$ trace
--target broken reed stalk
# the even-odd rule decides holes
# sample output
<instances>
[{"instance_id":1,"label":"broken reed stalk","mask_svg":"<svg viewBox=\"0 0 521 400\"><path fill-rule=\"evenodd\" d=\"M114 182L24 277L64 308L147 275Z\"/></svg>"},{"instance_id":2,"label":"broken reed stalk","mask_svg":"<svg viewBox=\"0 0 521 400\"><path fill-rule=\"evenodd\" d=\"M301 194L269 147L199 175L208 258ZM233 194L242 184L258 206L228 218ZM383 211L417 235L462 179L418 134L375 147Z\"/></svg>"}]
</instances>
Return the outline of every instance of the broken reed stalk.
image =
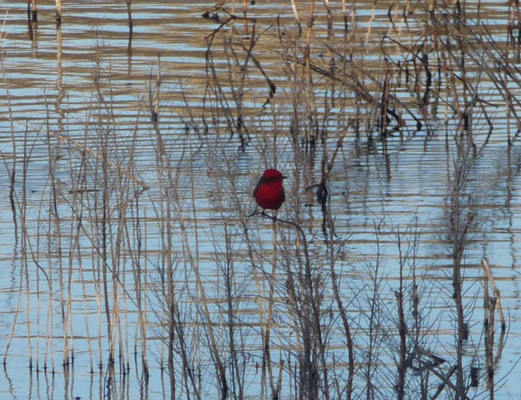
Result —
<instances>
[{"instance_id":1,"label":"broken reed stalk","mask_svg":"<svg viewBox=\"0 0 521 400\"><path fill-rule=\"evenodd\" d=\"M62 5L61 0L56 0L56 22L57 26L59 26L61 25Z\"/></svg>"},{"instance_id":2,"label":"broken reed stalk","mask_svg":"<svg viewBox=\"0 0 521 400\"><path fill-rule=\"evenodd\" d=\"M37 0L32 0L31 15L31 18L32 22L37 22L37 13L38 15L37 8ZM28 0L28 4L30 4L31 2L31 0Z\"/></svg>"},{"instance_id":3,"label":"broken reed stalk","mask_svg":"<svg viewBox=\"0 0 521 400\"><path fill-rule=\"evenodd\" d=\"M505 319L501 305L501 297L500 292L497 288L490 266L487 260L483 258L482 263L484 270L485 285L486 285L489 281L493 289L494 300L496 304L500 319L501 323L501 329L503 333L506 329L506 323Z\"/></svg>"},{"instance_id":4,"label":"broken reed stalk","mask_svg":"<svg viewBox=\"0 0 521 400\"><path fill-rule=\"evenodd\" d=\"M504 341L506 330L506 324L502 310L500 293L496 286L493 276L491 268L487 260L483 259L481 264L484 270L483 282L484 288L484 325L485 347L486 372L487 380L487 388L489 392L490 399L494 399L496 389L494 376L496 365L501 356L504 346ZM500 317L501 325L501 332L497 347L497 353L495 357L493 352L494 348L494 334L495 314L496 306ZM489 283L493 289L493 298L489 294Z\"/></svg>"},{"instance_id":5,"label":"broken reed stalk","mask_svg":"<svg viewBox=\"0 0 521 400\"><path fill-rule=\"evenodd\" d=\"M299 31L301 28L301 22L297 7L295 3L295 0L291 0L291 4L292 8L296 23L299 28Z\"/></svg>"},{"instance_id":6,"label":"broken reed stalk","mask_svg":"<svg viewBox=\"0 0 521 400\"><path fill-rule=\"evenodd\" d=\"M8 11L6 11L5 14L0 31L0 43L7 37L7 33L5 31L6 23L8 15ZM5 102L6 101L8 103L10 102L9 97L7 94ZM5 85L6 78L4 73L4 83ZM4 72L3 69L3 62L2 65L2 72ZM10 120L11 125L12 124L12 120Z\"/></svg>"}]
</instances>

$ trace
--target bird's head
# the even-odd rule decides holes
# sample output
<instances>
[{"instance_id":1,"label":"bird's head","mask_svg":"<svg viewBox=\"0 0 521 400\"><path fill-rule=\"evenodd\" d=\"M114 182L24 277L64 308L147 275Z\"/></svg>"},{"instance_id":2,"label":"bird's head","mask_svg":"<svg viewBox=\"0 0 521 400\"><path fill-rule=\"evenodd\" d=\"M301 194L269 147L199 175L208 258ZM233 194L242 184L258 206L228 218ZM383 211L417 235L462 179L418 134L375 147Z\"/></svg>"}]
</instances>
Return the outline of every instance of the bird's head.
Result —
<instances>
[{"instance_id":1,"label":"bird's head","mask_svg":"<svg viewBox=\"0 0 521 400\"><path fill-rule=\"evenodd\" d=\"M276 169L267 169L263 174L262 178L265 180L276 181L283 181L281 180L288 178L285 176L283 176L281 172Z\"/></svg>"}]
</instances>

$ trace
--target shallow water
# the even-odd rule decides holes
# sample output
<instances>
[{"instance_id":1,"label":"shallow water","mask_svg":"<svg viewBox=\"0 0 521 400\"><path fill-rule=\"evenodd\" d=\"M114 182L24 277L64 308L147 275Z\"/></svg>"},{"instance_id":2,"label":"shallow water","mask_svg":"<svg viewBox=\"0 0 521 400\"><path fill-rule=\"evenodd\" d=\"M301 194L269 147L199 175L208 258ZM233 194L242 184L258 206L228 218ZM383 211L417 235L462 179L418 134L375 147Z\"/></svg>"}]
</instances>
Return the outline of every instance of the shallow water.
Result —
<instances>
[{"instance_id":1,"label":"shallow water","mask_svg":"<svg viewBox=\"0 0 521 400\"><path fill-rule=\"evenodd\" d=\"M204 291L209 312L226 346L226 273L233 271L234 299L244 351L246 396L267 395L261 383L262 340L259 333L266 322L266 298L274 281L272 352L273 369L297 347L285 284L299 263L280 254L295 254L297 233L286 226L274 229L268 220L247 217L255 208L251 194L262 169L275 163L286 175L286 203L278 213L281 218L299 222L305 231L316 274L328 278L327 245L333 242L346 306L356 330L357 361L362 369L371 317L371 285L378 280L381 293L381 323L392 329L400 262L398 239L403 240L405 282L411 283L413 270L419 276L425 327L436 333L435 340L426 335L425 347L447 360L454 356L454 312L451 298L450 189L458 153L453 138L445 134L456 125L444 124L442 116L426 130L414 131L411 116L404 116L408 126L383 142L349 132L336 156L327 187L331 196L326 214L317 202L313 186L320 180L320 163L325 150L330 160L337 144L344 108L332 109L328 139L310 152L290 138L291 108L284 97L286 78L279 70L276 13L291 36L295 31L290 5L266 0L248 9L258 20L257 32L263 32L255 54L279 88L267 112L257 112L269 95L263 77L255 73L248 79L244 110L249 130L249 143L242 147L237 132L232 135L224 111L216 121L199 117L206 109L224 107L210 97L205 66L206 39L219 24L200 18L208 4L177 2L134 2L132 6L134 27L130 38L125 4L64 2L61 32L56 32L53 1L39 3L38 25L27 24L25 4L10 2L0 5L0 15L7 15L1 41L3 81L0 93L0 148L4 171L0 175L0 258L4 267L0 279L0 345L7 358L0 384L1 398L101 398L170 398L170 386L165 364L167 360L163 273L170 266L188 339L205 393L216 394L201 306L201 287ZM508 340L496 366L497 399L517 398L521 333L519 258L520 204L519 200L521 153L516 142L510 147L505 140L515 129L502 108L493 110L494 132L479 156L475 157L462 193L463 215L471 211L475 222L464 261L466 318L472 330L464 363L484 367L484 355L473 351L474 345L482 342L483 298L481 259L490 262L508 322ZM367 32L367 44L389 29L386 4L358 8L360 33ZM330 356L339 364L346 363L345 339L339 335L332 290L326 283L322 293L324 311L330 307ZM109 347L106 305L110 308L116 359L114 371L107 368ZM150 109L159 73L161 80L158 132L151 122ZM326 36L323 8L317 8L317 51ZM479 149L487 134L484 118L476 118L476 144ZM481 83L491 103L499 104L502 98L490 82ZM502 10L492 3L482 5L490 19L502 21ZM220 74L229 64L215 43L215 62ZM367 53L367 68L378 74L379 53ZM10 202L10 174L15 166L15 217ZM486 385L484 377L470 395L486 399ZM142 356L148 359L150 374L148 384L143 377ZM66 350L74 352L74 363L63 369ZM334 217L334 233L323 226L326 216ZM334 4L334 24L340 24L340 4ZM401 28L413 36L421 28L412 24ZM382 348L396 343L390 330ZM391 378L381 375L382 387L392 387ZM388 353L379 360L395 368ZM290 399L292 388L284 386L283 395ZM403 102L415 97L405 90ZM241 37L242 23L234 25Z\"/></svg>"}]
</instances>

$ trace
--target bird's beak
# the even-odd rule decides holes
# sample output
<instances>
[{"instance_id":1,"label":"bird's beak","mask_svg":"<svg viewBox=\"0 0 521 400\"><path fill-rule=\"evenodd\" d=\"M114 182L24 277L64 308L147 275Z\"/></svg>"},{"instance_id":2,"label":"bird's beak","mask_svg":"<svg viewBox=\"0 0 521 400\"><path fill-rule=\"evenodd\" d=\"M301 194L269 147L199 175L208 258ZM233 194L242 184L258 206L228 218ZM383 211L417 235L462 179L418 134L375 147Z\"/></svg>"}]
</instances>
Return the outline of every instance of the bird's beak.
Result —
<instances>
[{"instance_id":1,"label":"bird's beak","mask_svg":"<svg viewBox=\"0 0 521 400\"><path fill-rule=\"evenodd\" d=\"M287 179L289 177L285 176L282 176L282 179Z\"/></svg>"}]
</instances>

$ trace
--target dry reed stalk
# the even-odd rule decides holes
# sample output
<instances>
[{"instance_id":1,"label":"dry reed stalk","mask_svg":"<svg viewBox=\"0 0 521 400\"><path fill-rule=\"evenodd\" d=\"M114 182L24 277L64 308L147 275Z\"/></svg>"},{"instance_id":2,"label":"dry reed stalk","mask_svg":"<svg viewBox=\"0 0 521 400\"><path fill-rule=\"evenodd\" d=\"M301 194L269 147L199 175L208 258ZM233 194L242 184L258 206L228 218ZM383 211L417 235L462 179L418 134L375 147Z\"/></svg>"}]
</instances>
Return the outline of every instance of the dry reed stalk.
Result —
<instances>
[{"instance_id":1,"label":"dry reed stalk","mask_svg":"<svg viewBox=\"0 0 521 400\"><path fill-rule=\"evenodd\" d=\"M334 254L333 241L329 241L328 246L330 261L329 263L330 267L330 273L333 293L337 307L342 323L344 331L343 333L346 339L348 355L348 377L345 386L345 395L346 400L352 400L353 386L355 374L354 365L354 345L353 336L351 332L351 325L348 319L347 314L340 291L337 274L335 268L335 264L333 261Z\"/></svg>"},{"instance_id":2,"label":"dry reed stalk","mask_svg":"<svg viewBox=\"0 0 521 400\"><path fill-rule=\"evenodd\" d=\"M234 86L234 79L230 74L229 79L231 86L231 91L234 97L237 116L236 118L236 127L237 133L240 139L241 145L243 149L249 140L249 134L248 127L245 123L243 112L243 108L244 86L248 71L248 64L251 58L255 63L256 59L252 56L253 49L256 43L255 30L256 24L254 20L252 28L252 32L247 49L243 44L242 46L246 54L244 61L240 69L240 77L238 87L236 90ZM229 67L228 70L231 72L233 68ZM256 66L260 66L257 61ZM246 134L245 138L244 136L243 130ZM263 72L262 67L259 71ZM228 49L225 46L225 51ZM245 19L245 24L247 23Z\"/></svg>"},{"instance_id":3,"label":"dry reed stalk","mask_svg":"<svg viewBox=\"0 0 521 400\"><path fill-rule=\"evenodd\" d=\"M272 270L268 277L269 292L268 301L268 307L263 334L263 362L262 366L263 374L263 378L265 378L265 370L267 366L267 373L272 391L272 397L275 392L275 387L273 381L273 376L271 356L270 352L271 332L271 326L273 315L274 296L275 292L275 286L277 279L278 249L278 233L277 226L274 221L272 224L272 237L273 249ZM277 213L275 211L275 219Z\"/></svg>"},{"instance_id":4,"label":"dry reed stalk","mask_svg":"<svg viewBox=\"0 0 521 400\"><path fill-rule=\"evenodd\" d=\"M3 85L6 95L7 117L8 115L9 127L11 136L12 158L11 162L12 166L10 168L6 157L2 156L4 162L4 166L9 176L9 199L14 227L15 243L18 243L18 222L16 206L16 194L15 190L17 171L17 164L18 156L17 143L15 131L13 111L11 100L9 84L4 66L3 58L0 57L0 63L3 80ZM0 39L2 38L0 34Z\"/></svg>"},{"instance_id":5,"label":"dry reed stalk","mask_svg":"<svg viewBox=\"0 0 521 400\"><path fill-rule=\"evenodd\" d=\"M23 295L22 297L24 280L22 279L23 275L22 276L23 271L21 268L20 275L18 291L18 298L15 309L14 314L13 320L11 326L9 337L6 344L3 359L4 369L7 364L7 359L15 334L15 329L17 325L19 316L21 312ZM29 362L29 367L33 366Z\"/></svg>"},{"instance_id":6,"label":"dry reed stalk","mask_svg":"<svg viewBox=\"0 0 521 400\"><path fill-rule=\"evenodd\" d=\"M390 93L390 89L391 71L388 65L384 73L384 79L381 97L380 104L380 133L381 137L385 139L387 135L387 129L388 119L387 110L389 109L390 99L389 101Z\"/></svg>"},{"instance_id":7,"label":"dry reed stalk","mask_svg":"<svg viewBox=\"0 0 521 400\"><path fill-rule=\"evenodd\" d=\"M82 265L82 261L81 236L83 232L82 226L84 211L83 192L73 192L72 193L71 207L74 211L75 218L71 218L70 229L68 262L69 268L68 267L67 311L67 315L71 317L70 328L70 338L72 351L74 351L74 329L72 303L72 295L73 285L72 281L73 271L73 265L77 265L77 271L81 278L83 298L82 300L85 325L90 365L90 370L92 374L93 369L92 350L90 340L90 333L88 324L87 305L86 297L87 293L84 278L84 273ZM75 182L82 181L86 177L85 164L85 157L82 157L81 163L77 176L75 176L74 167L70 166L71 181ZM64 351L64 362L67 366L69 358L68 353ZM74 363L74 353L72 353L70 359L72 366ZM72 160L71 148L69 148L69 159ZM77 187L84 187L84 181ZM64 332L64 339L67 340L67 336Z\"/></svg>"},{"instance_id":8,"label":"dry reed stalk","mask_svg":"<svg viewBox=\"0 0 521 400\"><path fill-rule=\"evenodd\" d=\"M141 364L146 380L149 376L149 369L147 357L147 327L148 323L147 316L147 304L146 300L148 296L147 291L148 284L147 280L148 272L146 260L143 267L141 262L143 255L147 255L147 240L142 240L147 237L147 226L146 207L143 215L144 235L142 233L139 198L135 199L135 207L131 207L132 219L135 223L132 230L133 234L131 238L129 231L128 226L125 227L126 240L128 244L130 258L133 271L133 278L136 298L135 302L138 314L138 325L135 329L140 331ZM132 243L137 243L137 250L132 252ZM138 343L135 344L135 353L137 354ZM138 335L136 335L136 342L138 339Z\"/></svg>"},{"instance_id":9,"label":"dry reed stalk","mask_svg":"<svg viewBox=\"0 0 521 400\"><path fill-rule=\"evenodd\" d=\"M102 328L102 315L103 311L102 300L102 289L101 284L102 280L99 254L97 248L97 242L93 242L98 240L95 224L89 224L91 232L90 236L93 238L90 257L89 257L92 261L93 277L96 302L97 328L96 336L97 340L98 371L101 372L103 368L103 356L104 352L102 344L103 333ZM97 217L93 216L89 219L96 222ZM94 206L97 207L97 199Z\"/></svg>"},{"instance_id":10,"label":"dry reed stalk","mask_svg":"<svg viewBox=\"0 0 521 400\"><path fill-rule=\"evenodd\" d=\"M38 13L37 8L37 0L32 0L32 17L32 22L37 22L37 17ZM28 0L28 5L29 3L31 0Z\"/></svg>"},{"instance_id":11,"label":"dry reed stalk","mask_svg":"<svg viewBox=\"0 0 521 400\"><path fill-rule=\"evenodd\" d=\"M98 235L101 236L99 244L99 251L101 259L101 279L103 298L103 304L106 323L108 346L108 368L109 374L112 373L115 361L114 325L110 301L110 292L114 294L116 290L109 290L109 284L113 280L109 278L112 272L109 267L110 249L110 241L112 237L111 226L111 207L110 198L111 186L109 176L108 164L102 161L100 183L101 198L101 217L97 222ZM106 134L104 137L100 137L100 143L102 154L101 161L108 159L108 139Z\"/></svg>"},{"instance_id":12,"label":"dry reed stalk","mask_svg":"<svg viewBox=\"0 0 521 400\"><path fill-rule=\"evenodd\" d=\"M501 304L501 296L500 292L497 288L490 266L487 260L483 258L482 265L484 269L484 274L487 280L486 283L490 282L493 289L493 293L497 308L500 317L501 325L501 330L504 331L506 330L506 323Z\"/></svg>"},{"instance_id":13,"label":"dry reed stalk","mask_svg":"<svg viewBox=\"0 0 521 400\"><path fill-rule=\"evenodd\" d=\"M126 0L127 12L128 17L129 33L130 37L133 33L133 21L132 17L131 4L132 0Z\"/></svg>"},{"instance_id":14,"label":"dry reed stalk","mask_svg":"<svg viewBox=\"0 0 521 400\"><path fill-rule=\"evenodd\" d=\"M489 277L484 266L484 294L483 298L485 315L484 316L484 325L485 347L485 358L487 373L487 389L489 390L492 400L494 395L493 386L494 388L494 359L493 355L494 339L494 316L495 312L494 305L494 300L489 297ZM483 267L484 263L482 263Z\"/></svg>"},{"instance_id":15,"label":"dry reed stalk","mask_svg":"<svg viewBox=\"0 0 521 400\"><path fill-rule=\"evenodd\" d=\"M224 275L226 310L228 334L228 339L229 357L231 365L229 368L230 374L230 381L233 388L233 392L236 393L238 398L244 398L245 395L244 368L241 360L244 353L244 345L241 341L241 329L240 325L241 317L237 312L238 308L238 287L237 283L234 251L227 220L224 223L224 231L225 251L224 258L221 269Z\"/></svg>"},{"instance_id":16,"label":"dry reed stalk","mask_svg":"<svg viewBox=\"0 0 521 400\"><path fill-rule=\"evenodd\" d=\"M19 242L19 228L17 214L17 194L15 189L16 183L18 160L18 154L16 137L14 127L14 121L12 105L11 101L10 90L5 72L3 58L0 58L0 64L2 71L4 89L6 93L6 99L7 113L10 126L11 136L11 146L13 150L12 159L12 166L10 168L6 157L2 156L6 170L9 176L9 198L14 228L15 242L17 246ZM19 279L19 286L18 291L19 295L15 309L14 316L8 340L4 352L3 361L4 369L7 363L7 359L14 335L15 330L18 320L18 316L21 308L22 288L23 279ZM0 35L0 39L4 38Z\"/></svg>"},{"instance_id":17,"label":"dry reed stalk","mask_svg":"<svg viewBox=\"0 0 521 400\"><path fill-rule=\"evenodd\" d=\"M472 132L467 132L463 135L456 136L456 149L457 153L452 161L452 165L448 165L449 176L448 201L448 243L450 247L450 254L452 261L452 274L451 278L453 290L452 298L454 302L456 316L455 320L456 332L455 338L456 356L456 383L455 398L459 400L466 400L465 367L463 361L465 352L466 332L468 332L465 316L464 292L463 288L464 280L464 255L470 242L469 234L473 227L474 214L469 211L469 204L462 199L467 198L472 198L465 193L469 171L472 167L473 157ZM458 122L463 121L463 116Z\"/></svg>"},{"instance_id":18,"label":"dry reed stalk","mask_svg":"<svg viewBox=\"0 0 521 400\"><path fill-rule=\"evenodd\" d=\"M45 338L45 349L43 362L43 366L41 366L39 355L41 330L40 325L40 296L43 290L40 285L40 271L37 267L34 282L35 280L37 304L36 308L37 312L36 332L36 349L38 349L36 356L36 371L42 371L47 372L47 364L49 359L51 359L52 371L54 371L54 356L53 348L54 338L52 330L53 325L54 309L52 306L52 301L48 302L46 325ZM53 288L53 271L52 252L50 244L50 232L52 228L51 218L49 218L46 238L49 246L47 250L47 263L49 267L48 275L44 275L47 279L49 299L54 295ZM36 236L36 255L31 255L34 259L41 253L40 246L43 235L40 228L45 224L46 217L42 217L42 213L45 213L44 208L45 201L43 197L46 195L44 189L40 203L40 207L38 207L38 215L36 219L38 222ZM30 245L32 254L34 249ZM40 264L38 258L36 265Z\"/></svg>"},{"instance_id":19,"label":"dry reed stalk","mask_svg":"<svg viewBox=\"0 0 521 400\"><path fill-rule=\"evenodd\" d=\"M61 0L56 0L56 23L58 27L61 25L62 6Z\"/></svg>"},{"instance_id":20,"label":"dry reed stalk","mask_svg":"<svg viewBox=\"0 0 521 400\"><path fill-rule=\"evenodd\" d=\"M119 188L117 214L116 235L113 236L115 242L111 244L112 254L111 258L118 267L113 267L113 282L114 292L116 295L114 300L118 318L118 327L120 362L119 364L123 375L127 374L130 367L130 360L128 319L129 312L128 305L129 300L136 306L136 302L127 294L127 271L125 267L128 263L127 260L130 249L125 246L128 242L128 208L132 206L132 200L133 198L131 184L125 177L119 177ZM130 166L132 165L135 151L135 134L133 140L127 149Z\"/></svg>"},{"instance_id":21,"label":"dry reed stalk","mask_svg":"<svg viewBox=\"0 0 521 400\"><path fill-rule=\"evenodd\" d=\"M148 313L147 302L143 300L143 306L141 311L142 315L142 319L140 320L141 332L141 342L143 358L143 367L147 377L149 376L149 367L147 351L147 327L148 323L147 318ZM142 287L143 288L140 294L144 299L148 299L148 280L147 278L149 273L148 268L148 264L147 259L145 259L144 266L144 281ZM143 220L144 222L144 238L149 238L148 229L146 208L144 208ZM145 240L144 243L143 253L148 255L149 251L148 246L148 241ZM140 238L137 242L141 243ZM139 234L142 231L138 231Z\"/></svg>"},{"instance_id":22,"label":"dry reed stalk","mask_svg":"<svg viewBox=\"0 0 521 400\"><path fill-rule=\"evenodd\" d=\"M88 320L89 314L87 300L87 289L85 271L84 271L79 241L76 242L78 257L78 271L81 283L82 289L82 293L83 313L86 333L86 337L87 347L89 359L89 369L90 375L94 373L93 351L91 342L93 339L90 332L89 319ZM76 238L79 238L79 225Z\"/></svg>"},{"instance_id":23,"label":"dry reed stalk","mask_svg":"<svg viewBox=\"0 0 521 400\"><path fill-rule=\"evenodd\" d=\"M375 240L376 238L375 249L374 272L371 276L371 281L373 286L371 295L367 300L370 304L368 333L368 343L366 351L365 363L363 375L365 380L365 395L366 399L370 399L375 398L375 394L378 389L372 378L373 374L377 372L379 343L381 332L380 298L379 293L380 278L381 260L382 255L381 251L380 226L375 224Z\"/></svg>"},{"instance_id":24,"label":"dry reed stalk","mask_svg":"<svg viewBox=\"0 0 521 400\"><path fill-rule=\"evenodd\" d=\"M334 37L333 21L333 17L331 9L329 5L329 0L323 0L324 7L326 11L327 19L327 38L328 42L332 40Z\"/></svg>"},{"instance_id":25,"label":"dry reed stalk","mask_svg":"<svg viewBox=\"0 0 521 400\"><path fill-rule=\"evenodd\" d=\"M281 395L282 382L282 378L284 369L284 360L281 360L280 362L279 373L278 375L276 388L274 392L273 391L272 399L279 399Z\"/></svg>"},{"instance_id":26,"label":"dry reed stalk","mask_svg":"<svg viewBox=\"0 0 521 400\"><path fill-rule=\"evenodd\" d=\"M86 282L81 253L80 236L83 231L82 223L83 219L83 209L80 209L75 219L76 223L75 236L76 240L72 248L73 252L75 248L77 252L78 271L81 283L83 296L82 295L83 311L87 341L87 347L89 355L90 373L94 374L94 369L93 352L91 342L91 337L89 325L87 299L87 295ZM86 158L84 153L83 155L78 173L80 183L81 181L80 187L84 187L87 174L86 167ZM83 193L81 190L77 195L73 194L73 204L79 204L81 208L84 204L83 199ZM94 278L94 286L96 289L96 281ZM75 201L78 196L79 200ZM72 160L72 156L68 158Z\"/></svg>"},{"instance_id":27,"label":"dry reed stalk","mask_svg":"<svg viewBox=\"0 0 521 400\"><path fill-rule=\"evenodd\" d=\"M168 181L164 183L162 178L163 172L163 164L158 162L158 170L160 213L161 248L163 248L161 264L162 279L166 276L166 289L162 285L162 293L165 298L165 312L166 314L164 320L168 322L165 326L167 341L167 363L169 378L171 398L175 398L176 392L175 353L177 312L176 305L176 283L174 277L174 271L175 263L174 256L175 252L172 248L173 238L173 227L171 222L173 219L173 213L171 204L168 194L168 187L172 179L169 164L167 164ZM162 159L161 144L158 145L159 149L156 153L157 160ZM183 365L186 365L186 357L182 357Z\"/></svg>"},{"instance_id":28,"label":"dry reed stalk","mask_svg":"<svg viewBox=\"0 0 521 400\"><path fill-rule=\"evenodd\" d=\"M400 343L399 346L399 353L398 355L399 359L397 363L398 374L397 389L397 399L402 400L406 397L406 392L407 362L408 348L407 350L408 331L405 318L404 305L404 270L405 266L404 261L404 256L402 252L402 246L400 233L398 230L397 237L397 243L399 255L399 288L395 293L398 309L398 334Z\"/></svg>"},{"instance_id":29,"label":"dry reed stalk","mask_svg":"<svg viewBox=\"0 0 521 400\"><path fill-rule=\"evenodd\" d=\"M4 17L1 28L0 29L0 45L7 36L7 34L5 31L6 22L8 17L8 11L6 11ZM8 95L6 101L9 102L9 97ZM3 70L3 62L2 64L2 72ZM5 73L4 75L4 82L5 80Z\"/></svg>"},{"instance_id":30,"label":"dry reed stalk","mask_svg":"<svg viewBox=\"0 0 521 400\"><path fill-rule=\"evenodd\" d=\"M247 36L249 35L248 23L247 16L248 0L243 0L243 7L244 25L244 35ZM252 39L254 35L254 34L252 31Z\"/></svg>"},{"instance_id":31,"label":"dry reed stalk","mask_svg":"<svg viewBox=\"0 0 521 400\"><path fill-rule=\"evenodd\" d=\"M21 230L20 241L20 272L18 300L12 324L11 331L4 355L3 363L5 367L7 360L7 356L14 337L15 330L22 305L23 293L25 284L25 289L26 309L25 307L28 345L28 353L29 367L32 372L34 366L39 372L39 349L40 327L39 323L40 319L39 306L40 302L39 273L41 272L50 285L49 277L38 261L35 257L35 253L32 248L31 237L27 229L27 193L26 189L28 168L34 146L34 144L28 148L28 139L26 130L23 143L22 176L22 183L21 198L19 199L15 191L12 192L14 206L18 206L18 211L20 215L20 225ZM31 328L32 324L31 319L32 311L31 296L32 290L30 289L33 281L29 272L29 255L32 259L33 263L36 267L37 302L36 315L37 323L36 330L36 354L33 353L32 332ZM11 183L14 184L14 165L11 176ZM16 141L13 136L14 149L16 150ZM15 217L17 211L16 208L12 209ZM16 161L17 157L15 153L12 160Z\"/></svg>"},{"instance_id":32,"label":"dry reed stalk","mask_svg":"<svg viewBox=\"0 0 521 400\"><path fill-rule=\"evenodd\" d=\"M295 5L295 0L291 0L291 4L293 13L298 27L299 27L299 30L301 30L301 22L296 4Z\"/></svg>"},{"instance_id":33,"label":"dry reed stalk","mask_svg":"<svg viewBox=\"0 0 521 400\"><path fill-rule=\"evenodd\" d=\"M161 82L161 66L160 59L158 56L158 68L154 90L150 82L149 97L150 119L155 132L155 137L157 141L156 150L157 177L159 194L159 210L155 211L159 214L159 225L162 253L159 269L162 282L161 291L166 306L162 308L163 314L163 320L168 322L162 325L165 333L161 336L168 338L162 344L166 342L167 360L167 369L169 377L169 387L171 398L175 398L177 385L175 366L176 362L175 357L176 335L182 338L177 329L176 284L174 277L174 267L180 262L175 259L176 252L172 249L173 239L173 205L171 199L170 188L177 187L177 181L173 174L173 170L162 138L157 123L157 118L159 102L154 99L159 97ZM182 357L184 369L190 371L187 362L187 357ZM184 346L180 346L182 350L185 350ZM161 354L164 355L163 348Z\"/></svg>"},{"instance_id":34,"label":"dry reed stalk","mask_svg":"<svg viewBox=\"0 0 521 400\"><path fill-rule=\"evenodd\" d=\"M60 292L65 292L66 296L60 295L63 299L62 308L63 332L63 353L62 366L67 366L74 362L74 329L72 305L73 295L73 285L72 280L75 262L73 247L73 240L74 226L76 221L71 217L68 244L70 250L67 257L62 252L62 233L60 227L56 233L59 252L58 257L59 257L58 266L59 270ZM56 225L59 226L61 217L56 212ZM65 266L62 260L67 260ZM66 274L65 280L63 275Z\"/></svg>"},{"instance_id":35,"label":"dry reed stalk","mask_svg":"<svg viewBox=\"0 0 521 400\"><path fill-rule=\"evenodd\" d=\"M53 148L51 139L48 132L47 137L47 151L49 162L48 166L49 192L49 199L45 202L48 206L47 214L49 217L47 236L50 273L52 272L56 263L58 271L59 295L59 306L61 313L61 320L63 323L63 353L62 366L66 366L70 364L70 352L69 341L74 335L72 330L73 325L70 319L71 315L72 293L72 255L71 251L66 259L62 251L63 246L62 242L63 238L61 227L61 218L58 205L60 195L60 191L55 173L56 167L56 155ZM75 221L71 217L69 233L72 234ZM47 115L45 120L50 121L49 110L46 106ZM64 267L64 259L67 260L68 268ZM72 243L72 237L69 235L69 243ZM53 255L57 252L55 261L53 261ZM55 352L50 352L53 357ZM51 131L48 126L47 132ZM49 102L45 101L45 105Z\"/></svg>"},{"instance_id":36,"label":"dry reed stalk","mask_svg":"<svg viewBox=\"0 0 521 400\"><path fill-rule=\"evenodd\" d=\"M314 131L315 124L317 123L316 106L313 85L311 62L311 39L315 16L315 0L311 0L307 28L306 42L304 50L304 61L306 85L306 116L309 122L309 126L306 132L306 143L313 143L317 136Z\"/></svg>"},{"instance_id":37,"label":"dry reed stalk","mask_svg":"<svg viewBox=\"0 0 521 400\"><path fill-rule=\"evenodd\" d=\"M33 368L33 355L31 312L31 280L30 278L28 256L31 245L31 239L27 229L28 224L27 223L27 177L30 158L32 151L29 150L28 145L27 131L24 136L23 149L23 154L24 154L22 162L23 167L22 178L22 189L20 209L20 220L23 231L21 237L21 260L21 273L24 275L22 281L25 282L25 290L26 306L25 310L26 314L28 349L29 367Z\"/></svg>"},{"instance_id":38,"label":"dry reed stalk","mask_svg":"<svg viewBox=\"0 0 521 400\"><path fill-rule=\"evenodd\" d=\"M267 339L266 325L267 317L265 316L267 312L264 308L264 302L265 296L263 296L264 291L262 285L263 281L261 275L259 277L257 263L254 261L252 249L251 251L250 246L251 241L247 237L247 241L249 249L249 256L252 265L253 279L255 283L257 292L257 302L259 318L259 323L261 331L262 344L263 352L263 358L265 357L265 353L264 349L269 345ZM265 398L267 389L266 390L265 383L266 370L264 362L261 365L261 398ZM269 304L267 307L269 308Z\"/></svg>"}]
</instances>

